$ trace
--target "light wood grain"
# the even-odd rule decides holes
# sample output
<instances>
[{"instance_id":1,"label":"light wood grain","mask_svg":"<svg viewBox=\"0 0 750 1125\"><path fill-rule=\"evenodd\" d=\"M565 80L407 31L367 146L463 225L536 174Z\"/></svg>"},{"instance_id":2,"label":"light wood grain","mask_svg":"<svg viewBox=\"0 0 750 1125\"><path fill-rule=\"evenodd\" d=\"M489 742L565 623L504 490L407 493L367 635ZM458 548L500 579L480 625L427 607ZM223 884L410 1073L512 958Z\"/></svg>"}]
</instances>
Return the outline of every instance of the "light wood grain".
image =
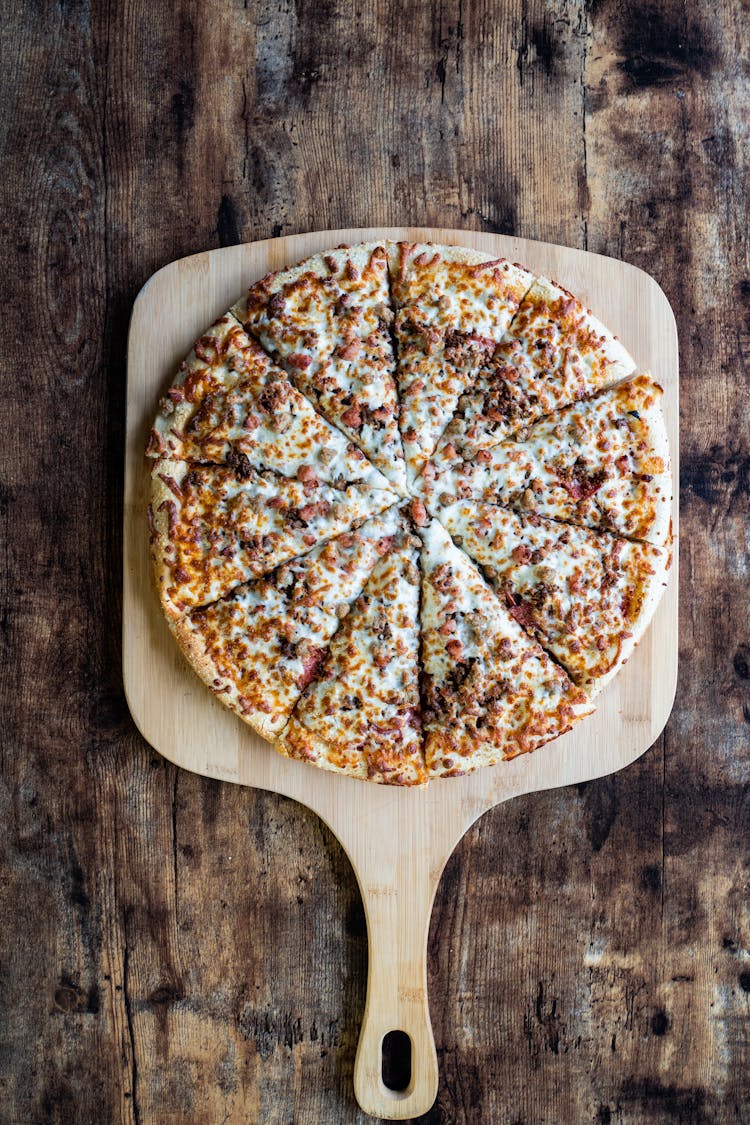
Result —
<instances>
[{"instance_id":1,"label":"light wood grain","mask_svg":"<svg viewBox=\"0 0 750 1125\"><path fill-rule=\"evenodd\" d=\"M123 666L127 698L134 718L145 738L169 760L196 773L284 794L313 809L338 837L352 862L364 901L370 945L367 1003L355 1069L355 1091L365 1111L386 1118L410 1118L430 1108L437 1091L437 1066L428 1010L424 958L431 905L442 869L460 837L484 811L513 796L599 777L626 766L650 747L666 723L674 697L677 667L677 509L674 515L675 549L670 581L650 628L628 665L597 700L597 712L567 735L534 754L462 778L432 782L427 792L381 787L334 776L281 757L211 696L183 661L165 625L151 584L145 518L149 480L142 452L158 398L193 339L251 283L264 273L336 244L385 237L465 244L508 257L555 279L582 298L665 388L664 403L675 475L678 462L678 364L675 320L662 290L646 273L622 262L578 250L490 234L440 229L375 228L316 232L216 250L178 261L156 273L142 290L134 307L129 337L124 542ZM406 1092L395 1096L380 1079L380 1043L390 1029L404 1029L412 1038L412 1081Z\"/></svg>"}]
</instances>

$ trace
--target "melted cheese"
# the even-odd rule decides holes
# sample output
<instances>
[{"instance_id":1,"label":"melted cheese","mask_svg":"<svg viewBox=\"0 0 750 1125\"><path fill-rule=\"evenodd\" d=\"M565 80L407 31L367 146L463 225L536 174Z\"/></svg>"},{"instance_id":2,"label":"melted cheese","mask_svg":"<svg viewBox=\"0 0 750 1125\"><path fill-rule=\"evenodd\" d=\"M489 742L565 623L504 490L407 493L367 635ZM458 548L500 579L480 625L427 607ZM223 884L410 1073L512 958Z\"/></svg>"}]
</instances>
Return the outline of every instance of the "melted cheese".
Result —
<instances>
[{"instance_id":1,"label":"melted cheese","mask_svg":"<svg viewBox=\"0 0 750 1125\"><path fill-rule=\"evenodd\" d=\"M467 453L448 441L436 454L420 481L419 488L433 512L457 499L477 499L617 533L661 545L668 544L670 532L671 486L666 429L660 405L661 389L645 374L547 417L512 438L488 448Z\"/></svg>"},{"instance_id":2,"label":"melted cheese","mask_svg":"<svg viewBox=\"0 0 750 1125\"><path fill-rule=\"evenodd\" d=\"M462 248L400 243L390 253L391 287L396 310L395 329L398 346L398 378L400 401L400 425L409 482L413 482L432 453L441 434L456 409L460 397L503 336L534 276L509 262Z\"/></svg>"},{"instance_id":3,"label":"melted cheese","mask_svg":"<svg viewBox=\"0 0 750 1125\"><path fill-rule=\"evenodd\" d=\"M319 483L314 487L272 473L251 471L240 480L231 469L209 465L191 466L181 462L157 462L152 479L152 512L157 575L166 609L176 614L206 604L226 595L235 585L268 573L285 560L308 553L320 540L326 540L390 506L398 498L384 489L371 490L357 483L340 490Z\"/></svg>"},{"instance_id":4,"label":"melted cheese","mask_svg":"<svg viewBox=\"0 0 750 1125\"><path fill-rule=\"evenodd\" d=\"M530 751L562 733L592 709L582 694L510 615L463 552L453 544L445 529L436 520L420 531L423 538L421 630L426 763L430 776L455 775Z\"/></svg>"},{"instance_id":5,"label":"melted cheese","mask_svg":"<svg viewBox=\"0 0 750 1125\"><path fill-rule=\"evenodd\" d=\"M291 560L264 579L239 586L229 596L187 615L178 637L212 689L244 718L271 735L279 733L304 687L316 677L327 653L328 645L379 560L390 550L402 522L396 507L321 545L305 556Z\"/></svg>"},{"instance_id":6,"label":"melted cheese","mask_svg":"<svg viewBox=\"0 0 750 1125\"><path fill-rule=\"evenodd\" d=\"M417 667L419 650L418 621L419 593L418 553L415 539L406 531L399 544L375 567L362 593L331 642L330 655L321 676L302 696L278 746L282 752L361 779L398 784L422 784L427 780L422 756Z\"/></svg>"},{"instance_id":7,"label":"melted cheese","mask_svg":"<svg viewBox=\"0 0 750 1125\"><path fill-rule=\"evenodd\" d=\"M248 331L287 369L293 382L328 420L342 430L401 491L405 492L404 458L398 430L398 402L394 375L395 363L388 327L391 321L385 248L369 244L316 256L294 268L271 275L257 284L232 310Z\"/></svg>"},{"instance_id":8,"label":"melted cheese","mask_svg":"<svg viewBox=\"0 0 750 1125\"><path fill-rule=\"evenodd\" d=\"M525 517L495 505L464 501L440 510L440 521L460 547L475 561L509 609L510 614L548 649L590 698L597 693L628 658L649 621L665 585L668 555L655 547L533 516Z\"/></svg>"},{"instance_id":9,"label":"melted cheese","mask_svg":"<svg viewBox=\"0 0 750 1125\"><path fill-rule=\"evenodd\" d=\"M389 488L389 482L339 430L327 423L256 343L250 340L236 320L229 315L220 319L195 345L169 395L163 400L151 446L152 455L168 453L171 459L204 463L224 463L230 458L241 454L255 470L269 469L286 476L309 480L316 479L340 487L358 481L375 488Z\"/></svg>"},{"instance_id":10,"label":"melted cheese","mask_svg":"<svg viewBox=\"0 0 750 1125\"><path fill-rule=\"evenodd\" d=\"M625 378L635 370L635 363L620 342L574 297L545 278L538 278L524 298L508 331L490 361L461 400L456 415L446 430L443 441L452 443L467 452L487 448L522 426Z\"/></svg>"}]
</instances>

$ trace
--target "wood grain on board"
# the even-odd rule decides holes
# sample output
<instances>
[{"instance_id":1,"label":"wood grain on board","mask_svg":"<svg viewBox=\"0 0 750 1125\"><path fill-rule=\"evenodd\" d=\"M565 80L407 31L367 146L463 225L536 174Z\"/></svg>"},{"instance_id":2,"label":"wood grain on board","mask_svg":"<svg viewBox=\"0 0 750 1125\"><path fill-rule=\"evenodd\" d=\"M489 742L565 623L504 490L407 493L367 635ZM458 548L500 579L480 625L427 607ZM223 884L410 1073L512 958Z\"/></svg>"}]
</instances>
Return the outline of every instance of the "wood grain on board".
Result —
<instances>
[{"instance_id":1,"label":"wood grain on board","mask_svg":"<svg viewBox=\"0 0 750 1125\"><path fill-rule=\"evenodd\" d=\"M0 846L0 1104L9 1121L365 1122L352 1096L352 1074L367 971L364 913L350 864L321 819L285 798L180 772L152 751L132 725L120 675L122 519L126 333L133 300L156 269L195 251L309 230L404 223L510 234L608 254L642 267L659 281L676 312L681 348L681 507L680 672L674 712L656 747L623 772L587 784L520 797L481 817L449 861L437 892L428 945L430 1005L442 1079L428 1122L742 1122L749 1102L750 610L748 603L750 284L748 233L748 23L743 4L522 1L348 5L341 3L6 4L0 98L3 347L2 538L2 839Z\"/></svg>"}]
</instances>

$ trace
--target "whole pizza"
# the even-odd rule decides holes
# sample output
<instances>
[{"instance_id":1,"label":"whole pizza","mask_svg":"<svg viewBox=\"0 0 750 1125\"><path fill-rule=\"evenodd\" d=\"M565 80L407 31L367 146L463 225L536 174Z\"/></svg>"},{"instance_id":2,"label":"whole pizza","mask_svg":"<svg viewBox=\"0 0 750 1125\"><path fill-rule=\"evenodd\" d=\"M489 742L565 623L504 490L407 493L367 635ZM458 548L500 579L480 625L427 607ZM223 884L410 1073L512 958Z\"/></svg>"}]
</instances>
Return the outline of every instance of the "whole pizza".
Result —
<instances>
[{"instance_id":1,"label":"whole pizza","mask_svg":"<svg viewBox=\"0 0 750 1125\"><path fill-rule=\"evenodd\" d=\"M146 449L153 470L149 521L152 558L162 608L184 654L214 694L285 755L354 777L387 784L420 785L513 758L556 738L593 711L593 698L625 662L648 625L666 581L671 558L671 475L660 387L573 294L517 265L464 247L387 242L337 248L265 277L199 338L161 401Z\"/></svg>"}]
</instances>

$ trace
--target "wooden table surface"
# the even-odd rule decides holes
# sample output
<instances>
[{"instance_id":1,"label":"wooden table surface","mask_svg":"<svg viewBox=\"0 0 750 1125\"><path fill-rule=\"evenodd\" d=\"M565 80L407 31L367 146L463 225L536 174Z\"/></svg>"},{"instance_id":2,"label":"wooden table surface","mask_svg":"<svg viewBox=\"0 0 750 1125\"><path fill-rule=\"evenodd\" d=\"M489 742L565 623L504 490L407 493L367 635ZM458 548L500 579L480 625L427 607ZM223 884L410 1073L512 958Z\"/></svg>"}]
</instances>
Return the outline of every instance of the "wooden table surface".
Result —
<instances>
[{"instance_id":1,"label":"wooden table surface","mask_svg":"<svg viewBox=\"0 0 750 1125\"><path fill-rule=\"evenodd\" d=\"M0 1118L3 1122L364 1123L351 1089L366 973L365 919L351 870L338 844L314 816L286 799L205 780L170 767L137 734L124 701L120 668L123 422L126 334L133 297L151 273L174 258L207 248L292 232L353 225L430 224L514 233L618 256L654 274L672 302L680 330L682 415L681 669L673 717L653 749L619 776L516 800L482 817L450 860L436 899L429 946L431 1006L442 1076L438 1100L423 1122L544 1124L750 1121L750 599L748 595L750 453L749 43L746 3L530 0L349 4L342 0L91 3L7 3L0 30L2 402L2 634L4 645L0 805Z\"/></svg>"}]
</instances>

